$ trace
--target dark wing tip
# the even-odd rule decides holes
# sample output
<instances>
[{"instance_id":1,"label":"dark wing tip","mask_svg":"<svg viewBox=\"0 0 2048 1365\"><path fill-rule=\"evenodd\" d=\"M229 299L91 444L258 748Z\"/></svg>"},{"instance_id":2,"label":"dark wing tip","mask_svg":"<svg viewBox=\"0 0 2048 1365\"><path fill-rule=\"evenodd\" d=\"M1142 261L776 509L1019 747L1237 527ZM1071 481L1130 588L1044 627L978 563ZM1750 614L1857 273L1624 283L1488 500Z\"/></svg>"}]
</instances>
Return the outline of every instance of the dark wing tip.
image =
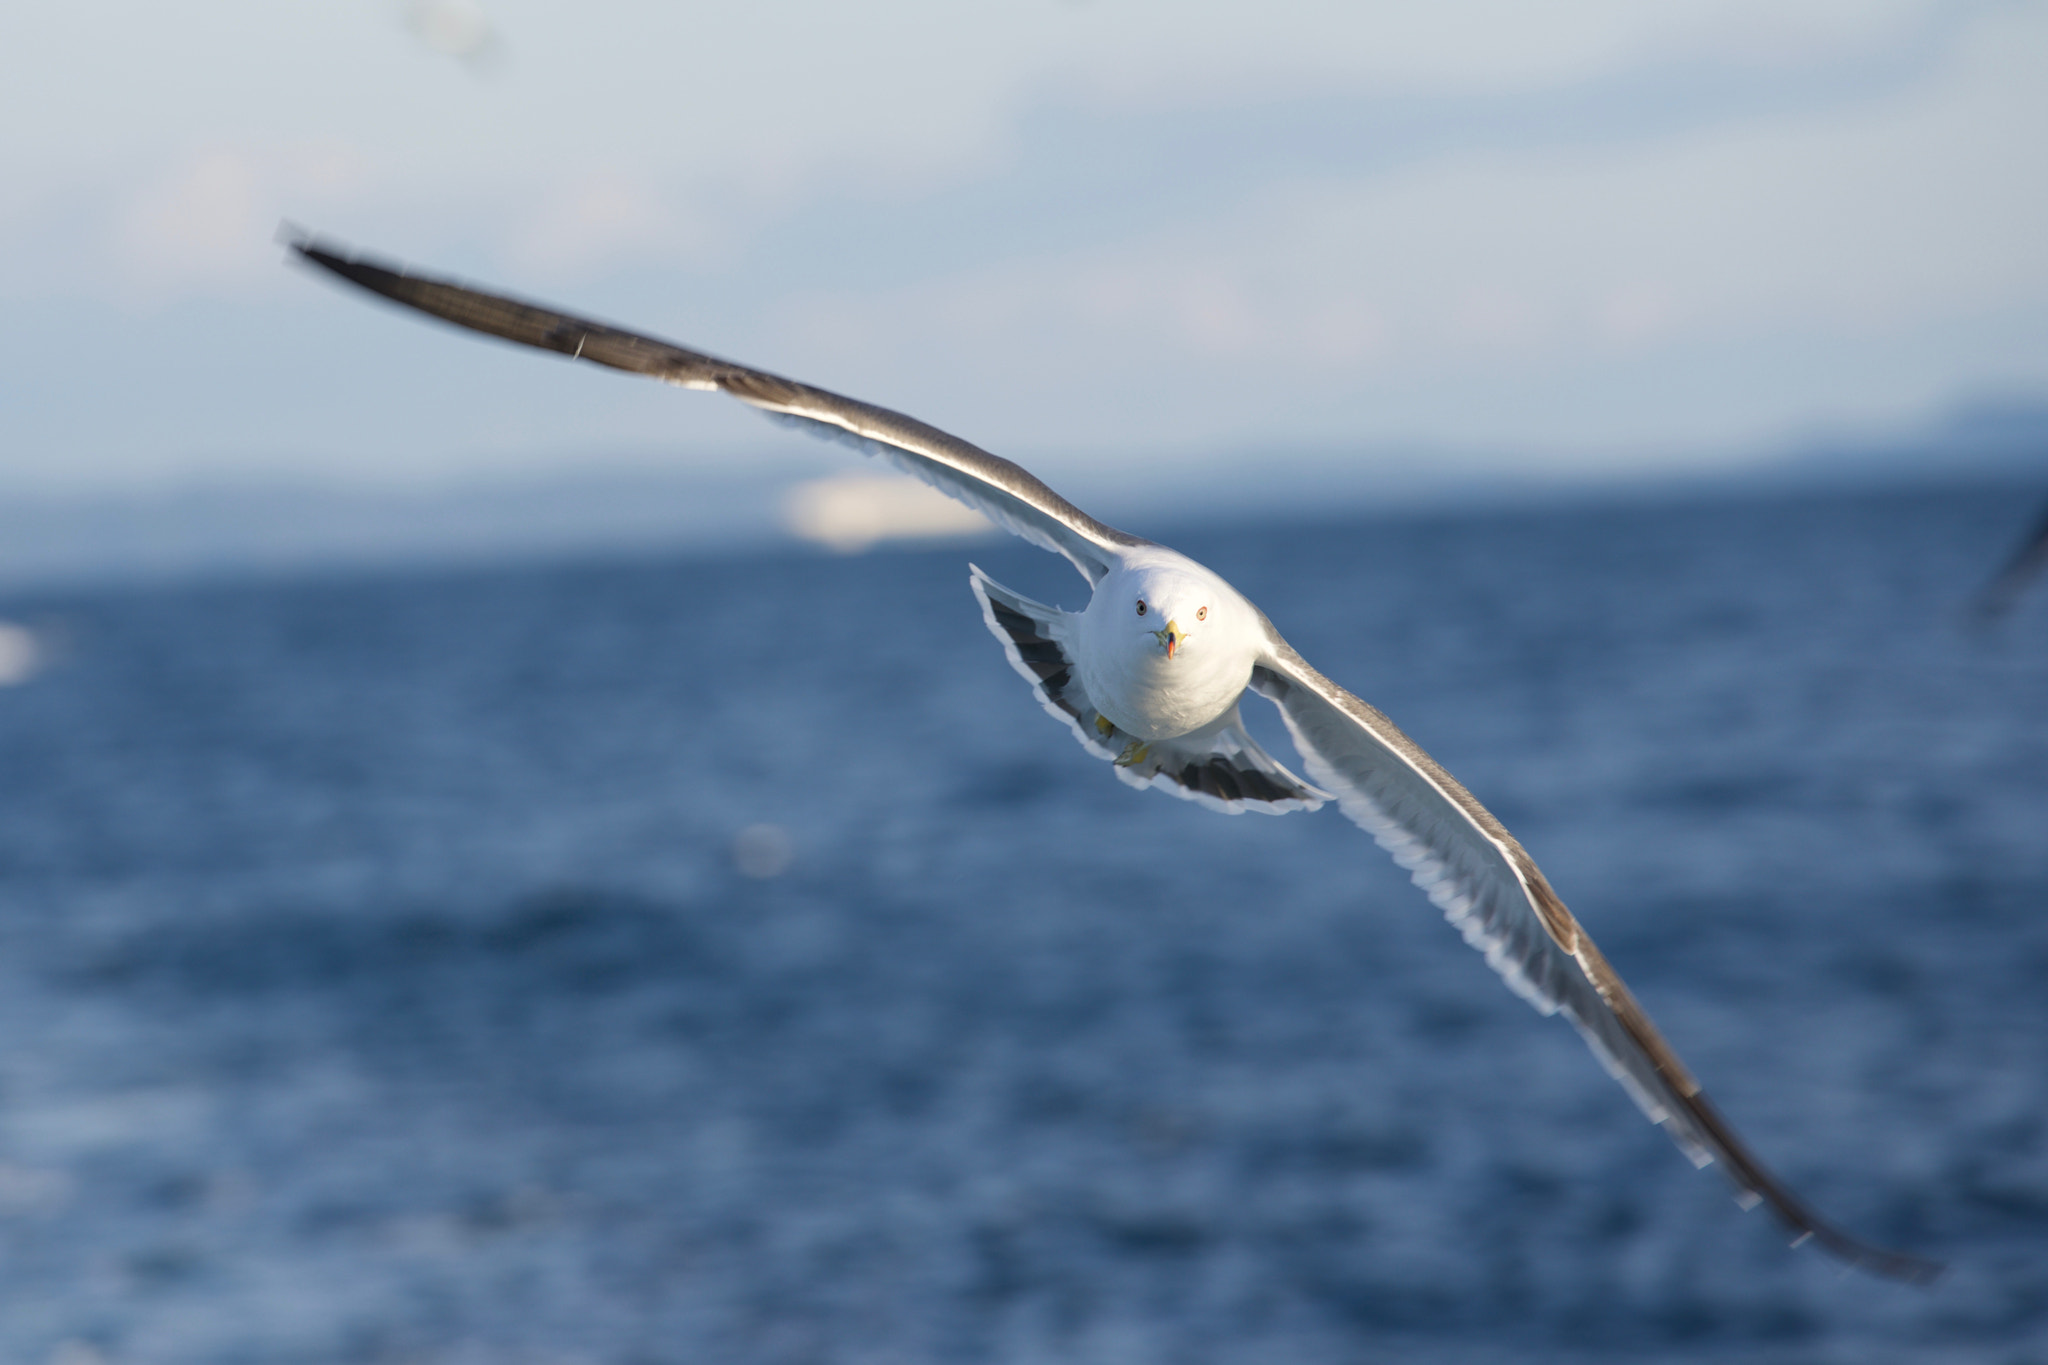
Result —
<instances>
[{"instance_id":1,"label":"dark wing tip","mask_svg":"<svg viewBox=\"0 0 2048 1365\"><path fill-rule=\"evenodd\" d=\"M1884 1248L1856 1239L1820 1218L1773 1180L1769 1188L1751 1191L1761 1196L1793 1235L1791 1245L1796 1248L1810 1241L1849 1267L1881 1277L1925 1287L1935 1284L1948 1273L1946 1263Z\"/></svg>"},{"instance_id":2,"label":"dark wing tip","mask_svg":"<svg viewBox=\"0 0 2048 1365\"><path fill-rule=\"evenodd\" d=\"M686 348L508 295L495 293L454 280L415 272L399 262L381 261L286 222L278 234L298 259L387 300L462 328L611 368L679 382L712 381L729 366Z\"/></svg>"},{"instance_id":3,"label":"dark wing tip","mask_svg":"<svg viewBox=\"0 0 2048 1365\"><path fill-rule=\"evenodd\" d=\"M302 259L335 270L354 261L356 255L340 243L325 239L310 229L289 220L281 220L274 238Z\"/></svg>"},{"instance_id":4,"label":"dark wing tip","mask_svg":"<svg viewBox=\"0 0 2048 1365\"><path fill-rule=\"evenodd\" d=\"M1787 1217L1786 1221L1798 1234L1791 1243L1795 1248L1810 1240L1847 1265L1870 1274L1923 1287L1934 1285L1948 1274L1946 1263L1869 1245L1814 1219L1803 1225Z\"/></svg>"},{"instance_id":5,"label":"dark wing tip","mask_svg":"<svg viewBox=\"0 0 2048 1365\"><path fill-rule=\"evenodd\" d=\"M404 296L398 291L407 277L406 269L396 264L384 264L362 256L338 242L323 238L307 229L287 221L280 224L278 239L292 251L299 260L318 267L370 291L415 308L423 308L419 301Z\"/></svg>"},{"instance_id":6,"label":"dark wing tip","mask_svg":"<svg viewBox=\"0 0 2048 1365\"><path fill-rule=\"evenodd\" d=\"M1946 1264L1870 1245L1839 1230L1818 1215L1756 1159L1703 1091L1679 1097L1689 1117L1714 1148L1732 1182L1745 1194L1768 1205L1791 1234L1794 1248L1811 1241L1848 1266L1879 1276L1923 1286L1934 1284L1946 1274Z\"/></svg>"}]
</instances>

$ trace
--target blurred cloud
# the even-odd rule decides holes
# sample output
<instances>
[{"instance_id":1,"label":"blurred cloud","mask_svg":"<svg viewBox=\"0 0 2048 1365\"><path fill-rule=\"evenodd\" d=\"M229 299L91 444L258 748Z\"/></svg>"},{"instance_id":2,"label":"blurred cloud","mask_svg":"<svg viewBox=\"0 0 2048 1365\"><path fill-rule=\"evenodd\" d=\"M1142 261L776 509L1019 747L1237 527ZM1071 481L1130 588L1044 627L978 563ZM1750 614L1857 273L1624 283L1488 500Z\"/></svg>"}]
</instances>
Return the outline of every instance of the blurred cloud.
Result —
<instances>
[{"instance_id":1,"label":"blurred cloud","mask_svg":"<svg viewBox=\"0 0 2048 1365\"><path fill-rule=\"evenodd\" d=\"M1623 345L1647 343L1670 330L1684 317L1669 286L1657 283L1636 283L1621 285L1601 303L1598 312L1601 330L1611 339Z\"/></svg>"},{"instance_id":2,"label":"blurred cloud","mask_svg":"<svg viewBox=\"0 0 2048 1365\"><path fill-rule=\"evenodd\" d=\"M409 0L403 9L406 25L421 42L434 51L474 63L486 61L498 50L498 39L490 20L483 7L472 0Z\"/></svg>"},{"instance_id":3,"label":"blurred cloud","mask_svg":"<svg viewBox=\"0 0 2048 1365\"><path fill-rule=\"evenodd\" d=\"M1018 455L1090 450L1106 461L1170 449L1417 442L1513 447L1539 462L1561 450L1741 446L1819 422L1899 420L1975 392L2048 386L2048 166L2048 8L2040 4L1709 0L1351 5L995 4L970 11L928 0L847 9L804 0L702 12L622 0L567 11L518 0L296 10L226 0L198 15L133 4L0 15L0 81L0 295L21 319L0 379L18 434L0 478L120 477L121 471L296 467L373 477L567 461L600 447L730 443L743 426L473 349L357 311L277 265L270 234L283 216L422 263L542 296L901 407ZM123 404L91 404L39 358L100 344L111 328L128 347L179 358L126 376ZM449 79L446 63L511 30L521 54L489 83ZM396 11L418 41L393 40Z\"/></svg>"},{"instance_id":4,"label":"blurred cloud","mask_svg":"<svg viewBox=\"0 0 2048 1365\"><path fill-rule=\"evenodd\" d=\"M245 244L260 213L257 172L247 158L229 150L215 150L204 153L159 182L145 188L132 207L122 238L133 262L172 274L199 275L234 272L247 266Z\"/></svg>"},{"instance_id":5,"label":"blurred cloud","mask_svg":"<svg viewBox=\"0 0 2048 1365\"><path fill-rule=\"evenodd\" d=\"M1752 0L1715 6L1677 6L1665 11L1661 28L1654 29L1650 47L1678 53L1721 57L1753 65L1801 64L1924 41L1931 29L1947 28L1988 5L1926 4L1919 0L1814 0L1801 4L1776 3L1772 0Z\"/></svg>"},{"instance_id":6,"label":"blurred cloud","mask_svg":"<svg viewBox=\"0 0 2048 1365\"><path fill-rule=\"evenodd\" d=\"M35 634L26 627L0 620L0 686L8 686L24 682L38 672L43 662L43 652ZM0 1172L0 1203L6 1199L8 1187L4 1172Z\"/></svg>"},{"instance_id":7,"label":"blurred cloud","mask_svg":"<svg viewBox=\"0 0 2048 1365\"><path fill-rule=\"evenodd\" d=\"M511 267L558 277L579 275L595 265L626 255L686 258L693 247L702 252L711 244L709 229L667 203L658 187L641 178L617 171L594 171L554 187L531 213L517 222L503 252Z\"/></svg>"},{"instance_id":8,"label":"blurred cloud","mask_svg":"<svg viewBox=\"0 0 2048 1365\"><path fill-rule=\"evenodd\" d=\"M788 489L783 501L783 523L790 534L842 553L858 553L884 541L956 538L989 533L993 528L984 517L932 488L901 475L850 474L800 482Z\"/></svg>"},{"instance_id":9,"label":"blurred cloud","mask_svg":"<svg viewBox=\"0 0 2048 1365\"><path fill-rule=\"evenodd\" d=\"M271 233L285 206L314 204L330 207L343 202L363 182L368 168L363 158L344 146L312 144L275 146L212 146L182 157L142 184L119 211L112 231L114 261L122 289L140 289L143 298L213 286L271 282L272 263L251 250L251 244Z\"/></svg>"}]
</instances>

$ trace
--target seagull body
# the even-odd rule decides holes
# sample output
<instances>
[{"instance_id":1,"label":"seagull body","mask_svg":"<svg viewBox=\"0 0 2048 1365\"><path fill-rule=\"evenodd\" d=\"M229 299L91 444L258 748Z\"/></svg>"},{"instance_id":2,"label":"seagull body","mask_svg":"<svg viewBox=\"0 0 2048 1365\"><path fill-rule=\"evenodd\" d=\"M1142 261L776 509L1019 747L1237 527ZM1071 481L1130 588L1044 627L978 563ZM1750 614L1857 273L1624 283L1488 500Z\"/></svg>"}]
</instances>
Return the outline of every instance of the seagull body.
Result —
<instances>
[{"instance_id":1,"label":"seagull body","mask_svg":"<svg viewBox=\"0 0 2048 1365\"><path fill-rule=\"evenodd\" d=\"M992 602L997 592L1032 609L1033 618L1050 624L1071 650L1080 692L1068 687L1060 694L1072 705L1087 697L1110 727L1141 742L1183 740L1233 718L1266 642L1262 614L1217 575L1187 557L1162 546L1131 554L1098 584L1086 611L1046 616L1051 610L1015 597L975 570L973 578L978 594Z\"/></svg>"},{"instance_id":2,"label":"seagull body","mask_svg":"<svg viewBox=\"0 0 2048 1365\"><path fill-rule=\"evenodd\" d=\"M1543 1014L1564 1014L1610 1074L1697 1166L1719 1162L1745 1207L1767 1202L1799 1243L1812 1239L1842 1260L1874 1273L1924 1283L1942 1273L1938 1264L1864 1244L1820 1218L1759 1162L1715 1108L1519 843L1484 806L1382 713L1321 675L1290 646L1261 611L1217 574L1178 552L1109 527L1078 509L1022 468L907 416L636 333L367 259L309 237L292 238L300 258L385 298L466 328L688 388L721 391L816 434L847 441L984 513L1000 526L1071 561L1094 588L1086 609L1073 613L1025 598L970 565L970 584L989 627L1042 706L1130 785L1158 788L1225 813L1311 811L1331 799L1396 860L1504 981ZM1244 729L1239 707L1250 692L1277 705L1308 776L1299 778L1265 752Z\"/></svg>"}]
</instances>

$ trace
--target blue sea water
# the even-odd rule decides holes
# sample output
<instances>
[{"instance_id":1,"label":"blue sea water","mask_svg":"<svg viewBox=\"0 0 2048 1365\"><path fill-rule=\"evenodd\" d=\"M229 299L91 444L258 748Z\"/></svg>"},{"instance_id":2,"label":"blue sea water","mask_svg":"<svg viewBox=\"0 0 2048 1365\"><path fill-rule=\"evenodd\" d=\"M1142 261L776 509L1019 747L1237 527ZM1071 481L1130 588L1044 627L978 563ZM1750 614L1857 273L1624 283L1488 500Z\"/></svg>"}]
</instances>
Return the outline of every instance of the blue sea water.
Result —
<instances>
[{"instance_id":1,"label":"blue sea water","mask_svg":"<svg viewBox=\"0 0 2048 1365\"><path fill-rule=\"evenodd\" d=\"M1736 1125L1795 1188L1855 1232L1954 1264L1931 1292L1845 1274L1680 1158L1561 1024L1516 1001L1376 848L1336 813L1230 819L1120 784L1032 702L977 618L960 548L832 559L793 552L11 594L0 609L63 644L50 670L0 694L0 1360L31 1362L1173 1362L1531 1361L2022 1362L2048 1360L2048 601L1973 633L1958 611L2034 514L2024 493L1959 489L1301 522L1164 536L1237 582L1313 662L1393 715L1515 829ZM1058 561L1006 540L970 548L1000 581L1078 607L1085 589ZM787 830L794 858L777 878L742 876L733 840L758 823Z\"/></svg>"}]
</instances>

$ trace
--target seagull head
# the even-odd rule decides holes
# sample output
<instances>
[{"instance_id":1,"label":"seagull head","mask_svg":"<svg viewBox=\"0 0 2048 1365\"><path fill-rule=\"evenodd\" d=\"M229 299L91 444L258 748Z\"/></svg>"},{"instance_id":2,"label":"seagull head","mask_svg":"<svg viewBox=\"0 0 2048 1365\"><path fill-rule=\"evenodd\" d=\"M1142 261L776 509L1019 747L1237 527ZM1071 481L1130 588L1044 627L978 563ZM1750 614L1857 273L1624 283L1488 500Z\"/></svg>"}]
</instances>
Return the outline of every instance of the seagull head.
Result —
<instances>
[{"instance_id":1,"label":"seagull head","mask_svg":"<svg viewBox=\"0 0 2048 1365\"><path fill-rule=\"evenodd\" d=\"M1133 574L1121 588L1122 605L1111 609L1124 615L1132 644L1154 659L1178 663L1187 657L1191 648L1206 654L1213 620L1226 605L1227 586L1186 572L1156 571Z\"/></svg>"},{"instance_id":2,"label":"seagull head","mask_svg":"<svg viewBox=\"0 0 2048 1365\"><path fill-rule=\"evenodd\" d=\"M1149 636L1168 661L1174 660L1197 633L1188 626L1206 621L1210 610L1206 602L1189 606L1173 599L1188 595L1169 591L1155 600L1140 596L1135 599L1134 608L1139 634Z\"/></svg>"},{"instance_id":3,"label":"seagull head","mask_svg":"<svg viewBox=\"0 0 2048 1365\"><path fill-rule=\"evenodd\" d=\"M1224 581L1187 558L1155 546L1138 547L1100 581L1073 639L1073 659L1100 714L1126 733L1144 741L1190 734L1226 715L1242 696L1266 640L1262 616Z\"/></svg>"},{"instance_id":4,"label":"seagull head","mask_svg":"<svg viewBox=\"0 0 2048 1365\"><path fill-rule=\"evenodd\" d=\"M1263 616L1224 580L1188 558L1159 546L1135 546L1096 585L1094 594L1072 637L1072 658L1099 713L1133 737L1153 740L1189 734L1230 711L1247 687L1267 637Z\"/></svg>"}]
</instances>

